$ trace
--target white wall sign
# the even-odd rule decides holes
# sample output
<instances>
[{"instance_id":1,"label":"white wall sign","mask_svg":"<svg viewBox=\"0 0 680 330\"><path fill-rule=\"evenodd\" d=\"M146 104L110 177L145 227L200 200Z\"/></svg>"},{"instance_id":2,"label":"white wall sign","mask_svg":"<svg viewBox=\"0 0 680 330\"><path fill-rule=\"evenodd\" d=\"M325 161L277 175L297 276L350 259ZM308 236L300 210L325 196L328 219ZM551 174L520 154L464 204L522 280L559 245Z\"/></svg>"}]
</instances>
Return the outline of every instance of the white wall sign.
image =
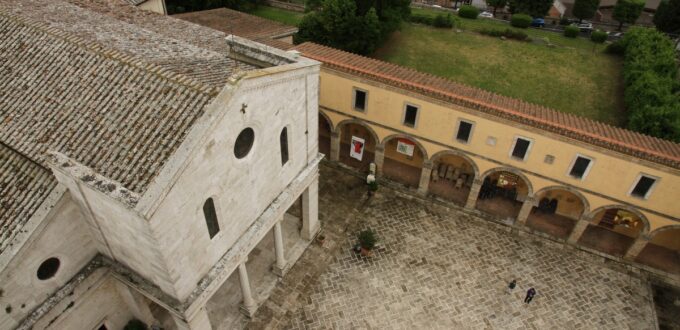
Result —
<instances>
[{"instance_id":1,"label":"white wall sign","mask_svg":"<svg viewBox=\"0 0 680 330\"><path fill-rule=\"evenodd\" d=\"M353 136L352 136L350 148L350 157L354 158L360 161L362 160L365 144L365 140L361 138Z\"/></svg>"},{"instance_id":2,"label":"white wall sign","mask_svg":"<svg viewBox=\"0 0 680 330\"><path fill-rule=\"evenodd\" d=\"M413 156L415 145L412 141L405 139L398 139L397 150L400 153L404 154L408 156Z\"/></svg>"}]
</instances>

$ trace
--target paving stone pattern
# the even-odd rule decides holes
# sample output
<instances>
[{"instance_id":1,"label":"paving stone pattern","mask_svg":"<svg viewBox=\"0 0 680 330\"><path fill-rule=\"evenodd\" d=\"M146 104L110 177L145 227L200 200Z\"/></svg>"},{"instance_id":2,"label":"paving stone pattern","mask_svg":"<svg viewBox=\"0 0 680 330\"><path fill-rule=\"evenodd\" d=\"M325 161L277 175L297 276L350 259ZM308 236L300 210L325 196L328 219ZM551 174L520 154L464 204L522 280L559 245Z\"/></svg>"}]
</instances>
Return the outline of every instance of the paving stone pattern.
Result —
<instances>
[{"instance_id":1,"label":"paving stone pattern","mask_svg":"<svg viewBox=\"0 0 680 330\"><path fill-rule=\"evenodd\" d=\"M324 245L313 244L275 289L270 299L261 306L256 316L246 327L253 329L412 329L416 328L459 329L655 329L655 319L650 289L644 280L610 268L556 244L548 244L526 237L520 237L506 227L477 218L461 210L446 210L430 206L424 201L409 199L383 187L370 201L365 197L365 185L359 180L334 169L323 166L320 197L320 215L326 240ZM373 228L380 238L379 247L371 258L356 256L350 249L356 242L356 233L363 228ZM539 292L530 306L523 303L524 293L532 285ZM518 279L518 287L511 295L504 292L507 282L514 278Z\"/></svg>"}]
</instances>

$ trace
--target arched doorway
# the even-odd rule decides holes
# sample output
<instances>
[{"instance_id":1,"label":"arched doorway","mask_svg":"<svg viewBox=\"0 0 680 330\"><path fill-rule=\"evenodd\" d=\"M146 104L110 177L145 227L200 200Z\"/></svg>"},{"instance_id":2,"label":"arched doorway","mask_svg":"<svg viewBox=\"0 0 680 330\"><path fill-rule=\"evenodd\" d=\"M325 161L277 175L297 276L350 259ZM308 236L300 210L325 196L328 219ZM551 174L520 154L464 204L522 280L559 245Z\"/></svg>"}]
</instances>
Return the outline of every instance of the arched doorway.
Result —
<instances>
[{"instance_id":1,"label":"arched doorway","mask_svg":"<svg viewBox=\"0 0 680 330\"><path fill-rule=\"evenodd\" d=\"M578 192L564 187L549 187L538 191L535 195L535 199L537 204L532 210L527 219L526 225L538 231L546 233L554 237L562 239L568 238L576 223L588 209L588 203L584 196Z\"/></svg>"},{"instance_id":2,"label":"arched doorway","mask_svg":"<svg viewBox=\"0 0 680 330\"><path fill-rule=\"evenodd\" d=\"M331 135L332 131L330 121L323 113L319 112L318 121L319 147L318 145L319 151L325 155L327 159L330 157Z\"/></svg>"},{"instance_id":3,"label":"arched doorway","mask_svg":"<svg viewBox=\"0 0 680 330\"><path fill-rule=\"evenodd\" d=\"M614 205L599 208L590 213L591 222L581 236L578 242L581 245L615 256L623 256L639 235L648 231L649 225L646 219L639 212L627 207Z\"/></svg>"},{"instance_id":4,"label":"arched doorway","mask_svg":"<svg viewBox=\"0 0 680 330\"><path fill-rule=\"evenodd\" d=\"M461 153L446 150L433 155L432 160L433 167L432 169L428 192L441 198L452 201L457 204L464 206L467 200L473 181L479 173L476 164L468 157Z\"/></svg>"},{"instance_id":5,"label":"arched doorway","mask_svg":"<svg viewBox=\"0 0 680 330\"><path fill-rule=\"evenodd\" d=\"M427 157L425 150L416 140L404 135L394 135L386 138L383 142L384 152L383 173L385 177L413 188L418 188L420 180L423 164Z\"/></svg>"},{"instance_id":6,"label":"arched doorway","mask_svg":"<svg viewBox=\"0 0 680 330\"><path fill-rule=\"evenodd\" d=\"M487 171L483 177L482 187L480 189L475 208L503 219L508 219L515 220L520 210L525 199L533 193L531 184L526 176L520 172L512 169L504 168Z\"/></svg>"},{"instance_id":7,"label":"arched doorway","mask_svg":"<svg viewBox=\"0 0 680 330\"><path fill-rule=\"evenodd\" d=\"M635 261L644 264L675 274L680 274L680 225L673 225L660 228L654 231L650 235L651 239L644 248L638 255Z\"/></svg>"},{"instance_id":8,"label":"arched doorway","mask_svg":"<svg viewBox=\"0 0 680 330\"><path fill-rule=\"evenodd\" d=\"M337 130L340 134L340 152L339 159L342 163L362 171L368 171L370 163L374 162L374 155L376 146L378 141L377 136L367 125L355 120L347 120L340 123ZM350 152L352 147L354 152Z\"/></svg>"}]
</instances>

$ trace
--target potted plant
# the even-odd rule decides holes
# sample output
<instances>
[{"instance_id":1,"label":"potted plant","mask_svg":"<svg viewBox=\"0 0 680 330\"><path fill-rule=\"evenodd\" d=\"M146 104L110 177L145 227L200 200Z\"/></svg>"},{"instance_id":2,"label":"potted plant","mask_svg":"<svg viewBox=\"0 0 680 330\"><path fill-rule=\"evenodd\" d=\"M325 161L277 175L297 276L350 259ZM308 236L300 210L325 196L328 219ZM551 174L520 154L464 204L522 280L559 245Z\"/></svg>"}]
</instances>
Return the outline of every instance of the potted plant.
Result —
<instances>
[{"instance_id":1,"label":"potted plant","mask_svg":"<svg viewBox=\"0 0 680 330\"><path fill-rule=\"evenodd\" d=\"M372 181L368 183L368 196L371 197L374 193L374 192L378 190L378 185L377 181Z\"/></svg>"},{"instance_id":2,"label":"potted plant","mask_svg":"<svg viewBox=\"0 0 680 330\"><path fill-rule=\"evenodd\" d=\"M358 235L359 244L361 248L361 256L371 256L373 247L374 248L377 241L377 238L374 231L370 229L368 229L360 232Z\"/></svg>"},{"instance_id":3,"label":"potted plant","mask_svg":"<svg viewBox=\"0 0 680 330\"><path fill-rule=\"evenodd\" d=\"M317 240L320 246L323 246L326 238L325 237L323 234L319 234L317 237Z\"/></svg>"}]
</instances>

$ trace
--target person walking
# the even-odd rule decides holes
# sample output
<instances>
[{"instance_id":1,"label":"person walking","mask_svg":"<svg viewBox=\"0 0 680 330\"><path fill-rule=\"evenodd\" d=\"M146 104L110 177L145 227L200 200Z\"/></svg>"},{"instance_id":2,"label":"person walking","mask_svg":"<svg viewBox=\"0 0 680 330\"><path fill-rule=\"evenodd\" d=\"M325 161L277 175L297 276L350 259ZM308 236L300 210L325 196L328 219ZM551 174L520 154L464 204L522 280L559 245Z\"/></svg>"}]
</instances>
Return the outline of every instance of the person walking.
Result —
<instances>
[{"instance_id":1,"label":"person walking","mask_svg":"<svg viewBox=\"0 0 680 330\"><path fill-rule=\"evenodd\" d=\"M513 289L516 287L516 279L514 279L508 284L506 292L507 294L511 294Z\"/></svg>"},{"instance_id":2,"label":"person walking","mask_svg":"<svg viewBox=\"0 0 680 330\"><path fill-rule=\"evenodd\" d=\"M525 303L529 304L532 300L536 294L536 290L532 287L527 292L526 296L524 300Z\"/></svg>"}]
</instances>

